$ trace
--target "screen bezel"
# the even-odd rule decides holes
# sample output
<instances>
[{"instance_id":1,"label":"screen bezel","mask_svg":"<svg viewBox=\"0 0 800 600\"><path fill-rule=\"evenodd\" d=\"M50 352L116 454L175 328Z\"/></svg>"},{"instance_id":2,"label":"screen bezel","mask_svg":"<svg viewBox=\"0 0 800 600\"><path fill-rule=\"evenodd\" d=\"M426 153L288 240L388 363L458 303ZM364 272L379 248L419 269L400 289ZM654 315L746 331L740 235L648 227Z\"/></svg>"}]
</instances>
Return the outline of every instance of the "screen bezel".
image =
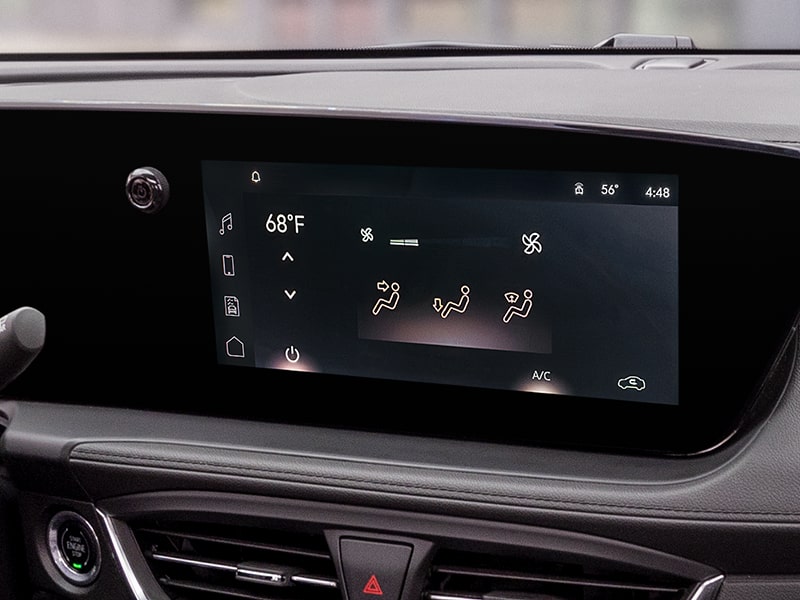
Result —
<instances>
[{"instance_id":1,"label":"screen bezel","mask_svg":"<svg viewBox=\"0 0 800 600\"><path fill-rule=\"evenodd\" d=\"M777 352L784 333L779 326L768 333L736 316L740 303L721 309L719 299L730 293L732 278L751 280L771 259L753 259L751 275L741 278L744 267L717 252L736 237L714 225L728 217L732 230L747 224L749 230L765 217L754 213L740 221L729 214L730 204L720 206L713 198L731 198L737 207L748 185L757 189L780 159L722 149L625 138L460 125L358 122L324 124L335 129L337 125L364 130L368 139L354 149L334 157L327 151L280 152L280 161L327 162L350 164L388 164L463 167L678 173L681 188L680 227L680 404L676 407L584 398L534 394L535 400L522 393L455 386L386 381L344 376L272 372L281 386L323 388L330 397L357 393L360 398L380 398L390 386L402 398L418 398L391 409L384 404L373 418L370 413L337 406L304 419L317 424L481 439L494 441L616 448L672 453L690 453L711 448L732 433L752 401L771 362L768 350L753 353L750 344ZM442 398L458 398L460 402L490 403L496 410L453 426L452 419L462 418L454 405L441 422L426 397L433 393ZM759 173L759 179L739 179L733 188L727 180L714 179L710 164L742 165L723 174ZM548 151L523 158L501 150L488 155L474 147L509 148L529 146L531 137ZM514 404L536 402L536 423L520 418ZM775 246L770 226L754 228L760 244ZM409 159L401 148L412 146L417 135L427 143ZM721 374L715 386L700 385L706 371ZM384 143L379 150L367 140L387 139L385 128L392 131L390 147ZM728 335L729 327L741 327L745 345ZM793 315L791 308L781 315L786 326ZM258 375L250 372L254 386Z\"/></svg>"},{"instance_id":2,"label":"screen bezel","mask_svg":"<svg viewBox=\"0 0 800 600\"><path fill-rule=\"evenodd\" d=\"M50 322L46 351L7 392L25 398L63 401L63 381L76 381L79 392L68 401L204 414L215 416L509 443L668 454L691 454L712 449L736 433L759 406L755 401L765 377L786 342L800 303L784 267L796 254L789 194L798 162L786 157L682 142L516 126L446 122L288 116L95 112L55 113L36 111L18 114L20 123L59 133L49 152L62 159L42 175L38 143L20 147L15 162L20 177L9 185L11 195L35 179L63 194L52 198L52 219L37 229L37 236L66 235L73 246L64 246L65 259L103 245L117 263L100 282L28 260L9 269L8 280L21 282L7 300L42 307ZM680 405L669 406L414 383L217 365L201 180L201 160L417 165L547 170L675 173L679 179ZM140 215L121 198L96 205L84 202L85 189L66 190L62 183L79 170L78 158L96 164L94 187L98 196L118 197L128 171L153 164L168 176L173 194L169 204L159 215ZM109 352L97 352L91 337L79 338L57 325L79 313L83 305L64 290L82 294L95 291L104 301L85 322L90 332L105 333L110 322L116 329ZM148 136L131 136L117 152L107 153L118 131L159 131L161 142L154 146ZM85 137L94 149L86 156L70 158L70 139ZM452 398L488 408L469 420ZM444 411L432 411L428 397L433 391L442 399ZM211 407L186 390L198 388L213 399ZM534 419L521 418L521 407L535 402ZM78 224L99 221L88 240ZM87 353L92 355L92 376L81 375ZM37 207L14 206L21 220ZM746 232L746 251L731 254ZM164 302L175 309L161 313L150 308ZM388 400L388 391L406 398L401 404ZM767 198L756 211L753 198ZM774 393L761 402L765 407L775 400Z\"/></svg>"}]
</instances>

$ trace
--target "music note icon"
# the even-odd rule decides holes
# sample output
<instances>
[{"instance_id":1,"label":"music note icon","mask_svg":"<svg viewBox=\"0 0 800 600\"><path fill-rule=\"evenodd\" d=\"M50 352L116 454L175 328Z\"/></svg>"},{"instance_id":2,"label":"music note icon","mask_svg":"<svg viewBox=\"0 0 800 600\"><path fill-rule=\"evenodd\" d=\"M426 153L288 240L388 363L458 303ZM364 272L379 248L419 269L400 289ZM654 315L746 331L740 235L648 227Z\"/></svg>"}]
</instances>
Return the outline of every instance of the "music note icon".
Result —
<instances>
[{"instance_id":1,"label":"music note icon","mask_svg":"<svg viewBox=\"0 0 800 600\"><path fill-rule=\"evenodd\" d=\"M219 235L224 235L226 228L230 231L233 227L232 218L232 213L227 213L223 218L221 222L221 227L219 231Z\"/></svg>"}]
</instances>

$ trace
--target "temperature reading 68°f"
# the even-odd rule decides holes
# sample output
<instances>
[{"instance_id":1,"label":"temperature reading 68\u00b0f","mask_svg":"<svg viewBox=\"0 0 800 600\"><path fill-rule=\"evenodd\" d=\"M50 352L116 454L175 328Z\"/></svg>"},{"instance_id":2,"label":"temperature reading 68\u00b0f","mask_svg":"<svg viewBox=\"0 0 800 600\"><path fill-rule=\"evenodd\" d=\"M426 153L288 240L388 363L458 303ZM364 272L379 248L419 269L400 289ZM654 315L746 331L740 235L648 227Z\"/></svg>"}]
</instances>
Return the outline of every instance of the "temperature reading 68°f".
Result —
<instances>
[{"instance_id":1,"label":"temperature reading 68\u00b0f","mask_svg":"<svg viewBox=\"0 0 800 600\"><path fill-rule=\"evenodd\" d=\"M299 234L301 228L304 227L304 215L298 214L278 214L270 213L266 221L265 225L267 232L272 233L284 234L292 230L295 234Z\"/></svg>"}]
</instances>

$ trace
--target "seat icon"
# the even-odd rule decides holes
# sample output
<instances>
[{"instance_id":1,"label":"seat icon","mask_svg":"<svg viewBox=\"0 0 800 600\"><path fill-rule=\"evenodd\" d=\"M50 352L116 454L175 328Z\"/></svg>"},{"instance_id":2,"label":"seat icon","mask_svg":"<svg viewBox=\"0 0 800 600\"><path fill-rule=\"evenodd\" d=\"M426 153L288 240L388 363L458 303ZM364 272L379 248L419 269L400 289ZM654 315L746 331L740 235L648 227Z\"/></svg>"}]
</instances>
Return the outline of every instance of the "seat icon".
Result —
<instances>
[{"instance_id":1,"label":"seat icon","mask_svg":"<svg viewBox=\"0 0 800 600\"><path fill-rule=\"evenodd\" d=\"M464 313L469 305L469 298L470 288L466 285L462 285L460 289L462 295L458 302L448 301L445 305L440 297L434 298L433 306L436 311L439 312L441 317L445 319L449 316L451 312Z\"/></svg>"}]
</instances>

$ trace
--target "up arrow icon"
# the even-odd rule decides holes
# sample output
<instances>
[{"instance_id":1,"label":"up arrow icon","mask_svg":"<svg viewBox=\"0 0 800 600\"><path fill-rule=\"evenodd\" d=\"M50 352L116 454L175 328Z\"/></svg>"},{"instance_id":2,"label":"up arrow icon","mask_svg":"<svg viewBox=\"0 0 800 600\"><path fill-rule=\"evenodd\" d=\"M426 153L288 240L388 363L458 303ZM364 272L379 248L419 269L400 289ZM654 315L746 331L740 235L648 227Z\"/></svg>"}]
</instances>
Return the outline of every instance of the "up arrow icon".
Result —
<instances>
[{"instance_id":1,"label":"up arrow icon","mask_svg":"<svg viewBox=\"0 0 800 600\"><path fill-rule=\"evenodd\" d=\"M287 261L294 262L294 259L292 255L288 252L289 251L285 252L281 260L284 262Z\"/></svg>"}]
</instances>

